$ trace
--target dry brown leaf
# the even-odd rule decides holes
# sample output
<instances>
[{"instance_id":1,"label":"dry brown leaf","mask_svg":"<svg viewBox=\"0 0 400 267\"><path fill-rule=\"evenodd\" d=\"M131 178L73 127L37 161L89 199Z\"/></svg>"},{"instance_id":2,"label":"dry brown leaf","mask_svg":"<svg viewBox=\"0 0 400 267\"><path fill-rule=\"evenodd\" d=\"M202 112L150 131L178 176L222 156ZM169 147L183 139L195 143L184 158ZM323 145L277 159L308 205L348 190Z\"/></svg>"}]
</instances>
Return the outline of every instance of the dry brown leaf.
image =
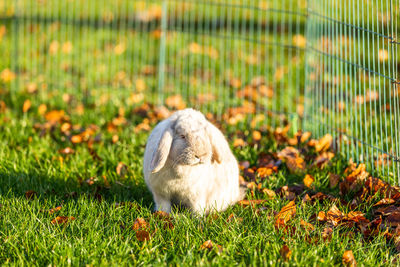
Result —
<instances>
[{"instance_id":1,"label":"dry brown leaf","mask_svg":"<svg viewBox=\"0 0 400 267\"><path fill-rule=\"evenodd\" d=\"M23 113L26 113L31 107L31 101L28 99L24 101L22 111L23 109Z\"/></svg>"},{"instance_id":2,"label":"dry brown leaf","mask_svg":"<svg viewBox=\"0 0 400 267\"><path fill-rule=\"evenodd\" d=\"M286 165L291 173L300 173L304 171L306 166L306 164L304 160L302 158L298 157L296 158L288 158L286 161Z\"/></svg>"},{"instance_id":3,"label":"dry brown leaf","mask_svg":"<svg viewBox=\"0 0 400 267\"><path fill-rule=\"evenodd\" d=\"M0 79L4 81L3 82L7 83L10 82L16 78L16 74L9 69L7 68L3 70L0 74Z\"/></svg>"},{"instance_id":4,"label":"dry brown leaf","mask_svg":"<svg viewBox=\"0 0 400 267\"><path fill-rule=\"evenodd\" d=\"M73 144L77 144L82 143L83 139L81 135L75 135L71 136L71 141Z\"/></svg>"},{"instance_id":5,"label":"dry brown leaf","mask_svg":"<svg viewBox=\"0 0 400 267\"><path fill-rule=\"evenodd\" d=\"M290 258L292 253L288 246L285 243L280 250L280 256L282 257L284 261L288 261Z\"/></svg>"},{"instance_id":6,"label":"dry brown leaf","mask_svg":"<svg viewBox=\"0 0 400 267\"><path fill-rule=\"evenodd\" d=\"M252 132L252 137L254 141L259 141L261 138L262 137L260 132L256 130Z\"/></svg>"},{"instance_id":7,"label":"dry brown leaf","mask_svg":"<svg viewBox=\"0 0 400 267\"><path fill-rule=\"evenodd\" d=\"M276 197L276 193L272 190L265 188L262 189L263 194L269 197L269 199L274 199Z\"/></svg>"},{"instance_id":8,"label":"dry brown leaf","mask_svg":"<svg viewBox=\"0 0 400 267\"><path fill-rule=\"evenodd\" d=\"M144 230L140 230L136 231L136 237L138 241L142 242L146 241L150 239L150 235L148 231Z\"/></svg>"},{"instance_id":9,"label":"dry brown leaf","mask_svg":"<svg viewBox=\"0 0 400 267\"><path fill-rule=\"evenodd\" d=\"M62 206L60 206L62 205L58 206L49 210L49 212L48 210L49 214L52 214L56 212L61 210Z\"/></svg>"},{"instance_id":10,"label":"dry brown leaf","mask_svg":"<svg viewBox=\"0 0 400 267\"><path fill-rule=\"evenodd\" d=\"M256 205L262 204L262 203L266 202L266 200L260 199L256 200L242 200L238 201L238 204L243 207L253 206L254 207Z\"/></svg>"},{"instance_id":11,"label":"dry brown leaf","mask_svg":"<svg viewBox=\"0 0 400 267\"><path fill-rule=\"evenodd\" d=\"M293 200L283 207L279 213L275 216L276 224L282 224L280 223L286 224L296 213L296 206L294 201Z\"/></svg>"},{"instance_id":12,"label":"dry brown leaf","mask_svg":"<svg viewBox=\"0 0 400 267\"><path fill-rule=\"evenodd\" d=\"M326 227L324 228L322 233L322 237L324 241L330 241L332 237L333 230L332 228L328 226L329 227Z\"/></svg>"},{"instance_id":13,"label":"dry brown leaf","mask_svg":"<svg viewBox=\"0 0 400 267\"><path fill-rule=\"evenodd\" d=\"M357 266L356 265L356 261L354 257L353 252L350 250L346 250L348 251L345 251L343 255L342 260L343 265L353 267Z\"/></svg>"},{"instance_id":14,"label":"dry brown leaf","mask_svg":"<svg viewBox=\"0 0 400 267\"><path fill-rule=\"evenodd\" d=\"M244 140L240 138L236 138L233 143L233 146L236 147L243 147L245 146L245 142Z\"/></svg>"},{"instance_id":15,"label":"dry brown leaf","mask_svg":"<svg viewBox=\"0 0 400 267\"><path fill-rule=\"evenodd\" d=\"M37 194L37 192L33 190L29 190L25 192L25 195L26 199L30 200L36 198Z\"/></svg>"},{"instance_id":16,"label":"dry brown leaf","mask_svg":"<svg viewBox=\"0 0 400 267\"><path fill-rule=\"evenodd\" d=\"M308 231L310 231L314 230L314 226L310 223L307 222L303 220L301 220L300 222L300 226L305 230Z\"/></svg>"},{"instance_id":17,"label":"dry brown leaf","mask_svg":"<svg viewBox=\"0 0 400 267\"><path fill-rule=\"evenodd\" d=\"M60 122L63 118L64 120L65 112L63 110L52 110L45 114L45 119L50 122Z\"/></svg>"},{"instance_id":18,"label":"dry brown leaf","mask_svg":"<svg viewBox=\"0 0 400 267\"><path fill-rule=\"evenodd\" d=\"M147 229L149 228L149 223L143 218L137 218L134 223L132 227L133 230Z\"/></svg>"},{"instance_id":19,"label":"dry brown leaf","mask_svg":"<svg viewBox=\"0 0 400 267\"><path fill-rule=\"evenodd\" d=\"M165 101L166 105L170 108L180 110L186 108L186 104L183 99L181 95L171 95L173 96L169 96Z\"/></svg>"},{"instance_id":20,"label":"dry brown leaf","mask_svg":"<svg viewBox=\"0 0 400 267\"><path fill-rule=\"evenodd\" d=\"M297 34L293 36L292 41L294 45L301 48L305 48L306 46L306 39L303 35L299 34Z\"/></svg>"},{"instance_id":21,"label":"dry brown leaf","mask_svg":"<svg viewBox=\"0 0 400 267\"><path fill-rule=\"evenodd\" d=\"M262 168L258 168L256 172L257 172L258 177L263 178L264 178L273 174L274 170L272 168L264 167L260 167Z\"/></svg>"},{"instance_id":22,"label":"dry brown leaf","mask_svg":"<svg viewBox=\"0 0 400 267\"><path fill-rule=\"evenodd\" d=\"M204 242L200 247L200 249L205 250L211 251L213 248L217 248L218 252L222 252L223 249L222 246L216 244L212 244L214 243L210 240L208 240Z\"/></svg>"},{"instance_id":23,"label":"dry brown leaf","mask_svg":"<svg viewBox=\"0 0 400 267\"><path fill-rule=\"evenodd\" d=\"M38 113L39 115L43 115L45 114L47 110L47 106L44 104L40 104L38 108Z\"/></svg>"},{"instance_id":24,"label":"dry brown leaf","mask_svg":"<svg viewBox=\"0 0 400 267\"><path fill-rule=\"evenodd\" d=\"M321 222L323 222L327 221L327 217L325 212L324 211L320 211L317 216L317 220Z\"/></svg>"},{"instance_id":25,"label":"dry brown leaf","mask_svg":"<svg viewBox=\"0 0 400 267\"><path fill-rule=\"evenodd\" d=\"M381 62L384 62L388 60L388 51L385 49L380 49L378 53L378 57Z\"/></svg>"},{"instance_id":26,"label":"dry brown leaf","mask_svg":"<svg viewBox=\"0 0 400 267\"><path fill-rule=\"evenodd\" d=\"M389 198L385 198L383 199L382 199L373 205L374 206L386 205L395 203L396 201L393 199Z\"/></svg>"},{"instance_id":27,"label":"dry brown leaf","mask_svg":"<svg viewBox=\"0 0 400 267\"><path fill-rule=\"evenodd\" d=\"M65 224L69 222L70 221L75 220L75 217L71 216L58 216L50 222L53 224Z\"/></svg>"},{"instance_id":28,"label":"dry brown leaf","mask_svg":"<svg viewBox=\"0 0 400 267\"><path fill-rule=\"evenodd\" d=\"M331 173L329 173L329 176L330 188L332 188L336 187L339 182L340 178L340 175Z\"/></svg>"},{"instance_id":29,"label":"dry brown leaf","mask_svg":"<svg viewBox=\"0 0 400 267\"><path fill-rule=\"evenodd\" d=\"M123 164L125 163L119 162L116 168L116 171L118 175L122 178L124 178L126 176L128 169L127 165Z\"/></svg>"},{"instance_id":30,"label":"dry brown leaf","mask_svg":"<svg viewBox=\"0 0 400 267\"><path fill-rule=\"evenodd\" d=\"M315 145L315 150L318 152L322 152L328 150L331 146L333 139L333 137L329 134L327 134L320 139L318 141Z\"/></svg>"},{"instance_id":31,"label":"dry brown leaf","mask_svg":"<svg viewBox=\"0 0 400 267\"><path fill-rule=\"evenodd\" d=\"M75 150L69 147L65 147L67 148L61 149L58 151L60 154L62 154L66 155L75 153Z\"/></svg>"},{"instance_id":32,"label":"dry brown leaf","mask_svg":"<svg viewBox=\"0 0 400 267\"><path fill-rule=\"evenodd\" d=\"M315 179L314 178L314 177L308 174L307 173L303 180L304 185L308 188L312 188L314 187L313 184Z\"/></svg>"}]
</instances>

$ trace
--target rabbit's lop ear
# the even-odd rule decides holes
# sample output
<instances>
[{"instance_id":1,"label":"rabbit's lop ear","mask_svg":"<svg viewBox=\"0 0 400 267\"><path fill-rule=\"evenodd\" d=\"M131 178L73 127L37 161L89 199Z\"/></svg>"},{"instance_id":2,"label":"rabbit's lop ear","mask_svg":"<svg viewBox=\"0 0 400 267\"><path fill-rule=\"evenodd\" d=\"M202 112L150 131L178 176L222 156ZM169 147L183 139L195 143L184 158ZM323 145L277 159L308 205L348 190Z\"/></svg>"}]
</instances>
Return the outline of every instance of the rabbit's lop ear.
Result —
<instances>
[{"instance_id":1,"label":"rabbit's lop ear","mask_svg":"<svg viewBox=\"0 0 400 267\"><path fill-rule=\"evenodd\" d=\"M224 155L229 152L229 147L223 135L218 128L213 125L213 124L209 123L207 127L207 131L211 145L212 149L212 161L216 161L217 163L221 163L223 160Z\"/></svg>"},{"instance_id":2,"label":"rabbit's lop ear","mask_svg":"<svg viewBox=\"0 0 400 267\"><path fill-rule=\"evenodd\" d=\"M173 139L173 131L171 125L164 130L164 132L160 139L156 150L155 150L151 160L150 168L152 173L155 173L159 171L164 165L168 157Z\"/></svg>"}]
</instances>

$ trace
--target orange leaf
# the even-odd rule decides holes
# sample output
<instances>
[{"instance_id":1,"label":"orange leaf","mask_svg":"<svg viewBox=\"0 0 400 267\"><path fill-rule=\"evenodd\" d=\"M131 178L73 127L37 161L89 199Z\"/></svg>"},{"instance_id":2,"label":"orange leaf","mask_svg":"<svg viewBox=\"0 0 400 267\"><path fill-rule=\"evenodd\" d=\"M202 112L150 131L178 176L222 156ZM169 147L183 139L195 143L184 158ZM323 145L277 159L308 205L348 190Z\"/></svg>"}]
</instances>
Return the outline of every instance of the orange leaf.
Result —
<instances>
[{"instance_id":1,"label":"orange leaf","mask_svg":"<svg viewBox=\"0 0 400 267\"><path fill-rule=\"evenodd\" d=\"M357 266L356 265L356 261L354 257L353 252L350 250L346 250L348 251L345 251L343 255L342 260L343 265L353 267Z\"/></svg>"},{"instance_id":2,"label":"orange leaf","mask_svg":"<svg viewBox=\"0 0 400 267\"><path fill-rule=\"evenodd\" d=\"M304 230L310 231L314 230L314 226L310 223L307 222L303 220L302 221L301 219L300 224Z\"/></svg>"},{"instance_id":3,"label":"orange leaf","mask_svg":"<svg viewBox=\"0 0 400 267\"><path fill-rule=\"evenodd\" d=\"M321 222L323 222L327 221L326 213L324 211L320 211L317 216L317 220Z\"/></svg>"},{"instance_id":4,"label":"orange leaf","mask_svg":"<svg viewBox=\"0 0 400 267\"><path fill-rule=\"evenodd\" d=\"M385 198L379 201L375 204L372 206L377 206L391 204L395 203L395 200L394 200L390 198Z\"/></svg>"},{"instance_id":5,"label":"orange leaf","mask_svg":"<svg viewBox=\"0 0 400 267\"><path fill-rule=\"evenodd\" d=\"M149 223L144 220L146 219L141 218L137 218L134 223L132 227L133 230L146 229L150 228L149 227Z\"/></svg>"},{"instance_id":6,"label":"orange leaf","mask_svg":"<svg viewBox=\"0 0 400 267\"><path fill-rule=\"evenodd\" d=\"M260 132L255 130L254 132L253 130L252 136L254 141L259 141L261 138L262 137Z\"/></svg>"},{"instance_id":7,"label":"orange leaf","mask_svg":"<svg viewBox=\"0 0 400 267\"><path fill-rule=\"evenodd\" d=\"M75 220L75 217L69 216L71 217L67 216L58 216L50 222L53 224L65 224L69 222L71 220Z\"/></svg>"},{"instance_id":8,"label":"orange leaf","mask_svg":"<svg viewBox=\"0 0 400 267\"><path fill-rule=\"evenodd\" d=\"M31 101L28 99L24 101L22 111L23 109L24 114L25 113L31 108Z\"/></svg>"},{"instance_id":9,"label":"orange leaf","mask_svg":"<svg viewBox=\"0 0 400 267\"><path fill-rule=\"evenodd\" d=\"M71 142L75 144L78 144L82 142L83 140L81 135L73 135L71 138Z\"/></svg>"},{"instance_id":10,"label":"orange leaf","mask_svg":"<svg viewBox=\"0 0 400 267\"><path fill-rule=\"evenodd\" d=\"M60 210L61 210L62 206L60 206L62 205L58 206L49 210L49 212L48 210L49 214L52 214Z\"/></svg>"},{"instance_id":11,"label":"orange leaf","mask_svg":"<svg viewBox=\"0 0 400 267\"><path fill-rule=\"evenodd\" d=\"M63 110L52 110L45 114L45 119L50 122L58 122L62 120L64 118L65 114Z\"/></svg>"},{"instance_id":12,"label":"orange leaf","mask_svg":"<svg viewBox=\"0 0 400 267\"><path fill-rule=\"evenodd\" d=\"M262 167L257 169L257 174L260 178L264 178L271 175L273 173L273 169L272 168Z\"/></svg>"},{"instance_id":13,"label":"orange leaf","mask_svg":"<svg viewBox=\"0 0 400 267\"><path fill-rule=\"evenodd\" d=\"M270 199L274 199L276 197L276 193L272 190L265 188L261 190L263 191L261 192L265 193L263 194L269 197Z\"/></svg>"},{"instance_id":14,"label":"orange leaf","mask_svg":"<svg viewBox=\"0 0 400 267\"><path fill-rule=\"evenodd\" d=\"M287 222L296 214L296 208L294 200L291 200L287 205L283 207L279 213L275 216L276 222L276 224L280 224L282 222L285 224Z\"/></svg>"},{"instance_id":15,"label":"orange leaf","mask_svg":"<svg viewBox=\"0 0 400 267\"><path fill-rule=\"evenodd\" d=\"M182 96L178 95L172 95L174 96L169 96L165 101L166 105L171 108L181 110L179 109L184 109L186 106L186 104L182 98Z\"/></svg>"},{"instance_id":16,"label":"orange leaf","mask_svg":"<svg viewBox=\"0 0 400 267\"><path fill-rule=\"evenodd\" d=\"M211 240L208 240L204 242L200 247L200 249L204 250L206 249L211 250L213 248L213 244Z\"/></svg>"},{"instance_id":17,"label":"orange leaf","mask_svg":"<svg viewBox=\"0 0 400 267\"><path fill-rule=\"evenodd\" d=\"M234 147L238 147L241 146L241 147L245 146L245 144L244 140L240 138L236 138L234 141L233 145Z\"/></svg>"},{"instance_id":18,"label":"orange leaf","mask_svg":"<svg viewBox=\"0 0 400 267\"><path fill-rule=\"evenodd\" d=\"M281 257L285 260L283 261L288 261L290 258L292 253L289 248L285 243L280 250L280 253Z\"/></svg>"},{"instance_id":19,"label":"orange leaf","mask_svg":"<svg viewBox=\"0 0 400 267\"><path fill-rule=\"evenodd\" d=\"M286 164L288 168L291 173L296 173L304 171L306 166L305 162L302 158L298 157L296 158L288 158L286 162Z\"/></svg>"},{"instance_id":20,"label":"orange leaf","mask_svg":"<svg viewBox=\"0 0 400 267\"><path fill-rule=\"evenodd\" d=\"M332 143L333 139L331 135L329 134L327 134L320 139L318 141L315 145L315 148L317 152L321 152L325 151L329 149Z\"/></svg>"},{"instance_id":21,"label":"orange leaf","mask_svg":"<svg viewBox=\"0 0 400 267\"><path fill-rule=\"evenodd\" d=\"M266 200L260 199L258 200L244 200L238 201L238 204L242 206L242 207L253 206L253 207L258 204L262 204L262 203L266 202Z\"/></svg>"},{"instance_id":22,"label":"orange leaf","mask_svg":"<svg viewBox=\"0 0 400 267\"><path fill-rule=\"evenodd\" d=\"M314 180L313 176L312 176L308 174L306 174L305 178L303 180L304 185L308 188L312 188L313 187L312 185L314 181Z\"/></svg>"}]
</instances>

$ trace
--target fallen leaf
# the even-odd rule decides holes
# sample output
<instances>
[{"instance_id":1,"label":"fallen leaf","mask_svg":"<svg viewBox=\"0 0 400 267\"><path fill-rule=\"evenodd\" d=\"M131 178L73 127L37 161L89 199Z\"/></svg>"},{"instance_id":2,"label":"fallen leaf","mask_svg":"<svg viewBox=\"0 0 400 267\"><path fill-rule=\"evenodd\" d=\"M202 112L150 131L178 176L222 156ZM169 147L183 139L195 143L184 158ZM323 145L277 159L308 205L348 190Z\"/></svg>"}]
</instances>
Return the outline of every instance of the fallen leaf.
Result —
<instances>
[{"instance_id":1,"label":"fallen leaf","mask_svg":"<svg viewBox=\"0 0 400 267\"><path fill-rule=\"evenodd\" d=\"M268 196L269 199L274 199L276 197L276 193L272 190L265 188L263 188L262 191L264 195Z\"/></svg>"},{"instance_id":2,"label":"fallen leaf","mask_svg":"<svg viewBox=\"0 0 400 267\"><path fill-rule=\"evenodd\" d=\"M260 132L255 130L255 131L252 132L252 137L254 141L259 141L261 138L262 137Z\"/></svg>"},{"instance_id":3,"label":"fallen leaf","mask_svg":"<svg viewBox=\"0 0 400 267\"><path fill-rule=\"evenodd\" d=\"M120 162L119 162L116 168L116 171L118 175L122 178L124 178L126 176L128 168L124 163Z\"/></svg>"},{"instance_id":4,"label":"fallen leaf","mask_svg":"<svg viewBox=\"0 0 400 267\"><path fill-rule=\"evenodd\" d=\"M289 248L285 243L280 250L280 256L282 257L284 261L288 261L290 258L292 253Z\"/></svg>"},{"instance_id":5,"label":"fallen leaf","mask_svg":"<svg viewBox=\"0 0 400 267\"><path fill-rule=\"evenodd\" d=\"M149 227L149 223L143 218L137 218L134 223L132 227L133 230L148 229Z\"/></svg>"},{"instance_id":6,"label":"fallen leaf","mask_svg":"<svg viewBox=\"0 0 400 267\"><path fill-rule=\"evenodd\" d=\"M343 265L353 267L357 266L356 265L356 261L354 257L353 252L350 250L346 250L348 251L345 251L343 255L342 260Z\"/></svg>"},{"instance_id":7,"label":"fallen leaf","mask_svg":"<svg viewBox=\"0 0 400 267\"><path fill-rule=\"evenodd\" d=\"M324 241L330 241L332 237L333 230L332 228L328 226L329 227L326 227L324 228L322 233L322 237Z\"/></svg>"},{"instance_id":8,"label":"fallen leaf","mask_svg":"<svg viewBox=\"0 0 400 267\"><path fill-rule=\"evenodd\" d=\"M310 223L307 222L303 220L301 220L300 222L300 226L305 230L308 231L310 231L314 230L314 226Z\"/></svg>"},{"instance_id":9,"label":"fallen leaf","mask_svg":"<svg viewBox=\"0 0 400 267\"><path fill-rule=\"evenodd\" d=\"M332 143L333 139L333 137L329 134L327 134L320 139L318 141L315 145L315 149L317 152L321 152L325 151L329 149Z\"/></svg>"},{"instance_id":10,"label":"fallen leaf","mask_svg":"<svg viewBox=\"0 0 400 267\"><path fill-rule=\"evenodd\" d=\"M238 204L243 207L253 206L254 207L256 205L261 204L267 201L268 200L259 199L257 200L242 200L238 201Z\"/></svg>"},{"instance_id":11,"label":"fallen leaf","mask_svg":"<svg viewBox=\"0 0 400 267\"><path fill-rule=\"evenodd\" d=\"M330 188L335 188L339 182L340 178L340 175L331 173L329 173L329 178Z\"/></svg>"},{"instance_id":12,"label":"fallen leaf","mask_svg":"<svg viewBox=\"0 0 400 267\"><path fill-rule=\"evenodd\" d=\"M394 199L389 198L385 198L381 200L374 204L373 206L377 206L384 205L392 204L396 202Z\"/></svg>"},{"instance_id":13,"label":"fallen leaf","mask_svg":"<svg viewBox=\"0 0 400 267\"><path fill-rule=\"evenodd\" d=\"M294 201L293 200L288 203L288 204L284 206L281 210L275 217L276 222L275 225L286 224L296 213L296 206Z\"/></svg>"},{"instance_id":14,"label":"fallen leaf","mask_svg":"<svg viewBox=\"0 0 400 267\"><path fill-rule=\"evenodd\" d=\"M233 143L233 146L236 147L243 147L245 146L245 142L244 140L240 138L236 138Z\"/></svg>"},{"instance_id":15,"label":"fallen leaf","mask_svg":"<svg viewBox=\"0 0 400 267\"><path fill-rule=\"evenodd\" d=\"M291 173L300 173L304 171L306 166L306 164L304 160L300 157L296 157L298 158L288 158L286 161L286 165Z\"/></svg>"},{"instance_id":16,"label":"fallen leaf","mask_svg":"<svg viewBox=\"0 0 400 267\"><path fill-rule=\"evenodd\" d=\"M71 141L73 144L77 144L82 143L83 139L81 135L74 135L71 137Z\"/></svg>"},{"instance_id":17,"label":"fallen leaf","mask_svg":"<svg viewBox=\"0 0 400 267\"><path fill-rule=\"evenodd\" d=\"M313 188L313 184L315 179L314 178L314 177L308 174L307 173L303 180L304 185L308 188Z\"/></svg>"},{"instance_id":18,"label":"fallen leaf","mask_svg":"<svg viewBox=\"0 0 400 267\"><path fill-rule=\"evenodd\" d=\"M256 172L257 172L258 177L263 178L264 178L273 174L274 170L271 168L263 167L259 167L261 168L258 168Z\"/></svg>"},{"instance_id":19,"label":"fallen leaf","mask_svg":"<svg viewBox=\"0 0 400 267\"><path fill-rule=\"evenodd\" d=\"M10 82L16 78L16 74L9 69L7 68L3 70L0 74L0 79L4 81L3 82L7 83Z\"/></svg>"},{"instance_id":20,"label":"fallen leaf","mask_svg":"<svg viewBox=\"0 0 400 267\"><path fill-rule=\"evenodd\" d=\"M200 249L205 250L211 251L212 249L216 247L218 251L218 252L222 252L223 249L222 246L216 244L212 244L214 243L210 240L208 240L204 242L200 247Z\"/></svg>"},{"instance_id":21,"label":"fallen leaf","mask_svg":"<svg viewBox=\"0 0 400 267\"><path fill-rule=\"evenodd\" d=\"M183 99L181 95L172 95L174 96L169 96L165 101L166 105L171 108L179 110L184 109L186 106L186 104Z\"/></svg>"},{"instance_id":22,"label":"fallen leaf","mask_svg":"<svg viewBox=\"0 0 400 267\"><path fill-rule=\"evenodd\" d=\"M23 109L23 113L26 113L31 107L31 101L28 99L24 101L22 111Z\"/></svg>"},{"instance_id":23,"label":"fallen leaf","mask_svg":"<svg viewBox=\"0 0 400 267\"><path fill-rule=\"evenodd\" d=\"M62 110L52 110L45 114L45 119L50 122L59 122L64 118L65 114L66 113Z\"/></svg>"},{"instance_id":24,"label":"fallen leaf","mask_svg":"<svg viewBox=\"0 0 400 267\"><path fill-rule=\"evenodd\" d=\"M136 231L136 237L138 241L142 242L146 241L150 239L150 235L148 231L144 230L140 230Z\"/></svg>"},{"instance_id":25,"label":"fallen leaf","mask_svg":"<svg viewBox=\"0 0 400 267\"><path fill-rule=\"evenodd\" d=\"M30 191L26 191L25 194L26 199L30 200L36 198L37 194L37 192L33 190L28 190Z\"/></svg>"},{"instance_id":26,"label":"fallen leaf","mask_svg":"<svg viewBox=\"0 0 400 267\"><path fill-rule=\"evenodd\" d=\"M60 206L62 205L58 206L49 210L48 209L49 214L52 214L56 212L61 210L62 206Z\"/></svg>"},{"instance_id":27,"label":"fallen leaf","mask_svg":"<svg viewBox=\"0 0 400 267\"><path fill-rule=\"evenodd\" d=\"M75 217L71 216L58 216L50 222L53 224L65 224L69 222L70 221L75 220Z\"/></svg>"},{"instance_id":28,"label":"fallen leaf","mask_svg":"<svg viewBox=\"0 0 400 267\"><path fill-rule=\"evenodd\" d=\"M62 154L67 155L76 153L75 152L75 150L69 147L66 147L66 148L58 150L59 153Z\"/></svg>"}]
</instances>

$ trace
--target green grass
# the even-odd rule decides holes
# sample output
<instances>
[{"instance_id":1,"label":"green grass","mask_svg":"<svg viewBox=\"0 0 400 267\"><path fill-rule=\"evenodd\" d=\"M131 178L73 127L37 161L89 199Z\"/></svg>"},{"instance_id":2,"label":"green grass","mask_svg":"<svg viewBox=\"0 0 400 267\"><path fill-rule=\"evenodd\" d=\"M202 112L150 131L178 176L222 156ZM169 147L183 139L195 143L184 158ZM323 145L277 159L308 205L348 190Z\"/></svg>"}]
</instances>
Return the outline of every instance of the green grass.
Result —
<instances>
[{"instance_id":1,"label":"green grass","mask_svg":"<svg viewBox=\"0 0 400 267\"><path fill-rule=\"evenodd\" d=\"M234 206L212 218L198 218L185 211L173 215L174 230L164 230L161 222L152 217L153 207L152 198L144 183L142 173L142 159L148 131L135 131L136 126L145 120L136 109L141 103L128 99L133 94L140 94L138 80L144 81L146 87L143 92L144 102L179 93L187 104L223 116L223 108L239 106L246 102L234 94L257 76L263 76L275 93L272 98L260 97L256 102L268 109L294 113L303 100L299 97L304 89L304 51L265 44L271 41L281 44L293 45L294 23L283 24L293 31L275 33L267 27L261 31L233 27L249 19L256 20L264 12L251 9L229 8L236 19L232 29L195 28L190 26L191 33L183 33L180 25L172 25L166 37L165 82L162 95L157 94L160 40L151 33L138 29L136 25L121 25L119 29L115 22L96 21L108 9L116 14L134 3L122 2L127 6L113 5L88 9L79 1L52 6L52 10L38 5L30 11L47 18L73 6L84 16L89 17L89 24L76 27L69 23L54 24L34 19L32 24L23 16L29 8L19 9L21 17L15 29L11 24L11 2L0 1L0 9L5 10L0 26L5 25L8 32L0 39L0 51L4 57L0 62L0 72L7 68L16 72L17 78L10 82L0 80L0 265L7 265L141 265L272 265L330 266L341 264L344 250L352 250L359 265L372 266L390 265L397 256L395 246L380 236L367 242L356 229L335 228L330 243L320 238L325 225L313 222L312 217L322 210L328 211L332 202L301 204L301 194L296 202L297 214L289 223L297 229L292 236L274 227L274 212L278 212L289 201L279 197L266 201L262 206L266 209L258 215L255 208ZM222 117L222 126L235 155L239 161L249 161L252 166L257 166L260 155L273 155L285 146L278 144L268 130L262 130L263 136L259 143L252 142L252 131L245 122L230 126ZM315 177L315 190L339 196L338 188L330 189L328 173L342 174L348 163L338 154L326 169L309 168L307 172ZM77 127L67 135L60 132L60 123L52 130L42 131L37 127L47 122L37 110L44 103L48 110L64 109L71 124ZM292 174L281 164L279 171L262 182L263 187L275 190L284 185L301 184L305 174ZM72 144L69 137L90 126L97 125L93 149L101 160L93 156L85 144ZM148 242L140 242L131 228L137 217L144 217L156 231ZM194 17L199 8L207 23L222 7L192 4L189 12L181 14L183 20ZM205 52L209 46L219 53L217 57L199 53L188 53L192 42L199 44ZM120 113L128 122L109 133L107 126ZM206 239L224 247L222 252L201 250L200 247ZM286 120L281 117L268 117L256 126L261 129ZM50 222L57 216L72 216L77 218L65 225L54 225ZM367 218L372 219L372 208L375 198L357 208L366 214ZM291 260L284 262L279 252L283 244L287 244L292 252ZM209 92L215 94L215 99L203 105L199 104L197 96ZM308 234L300 226L301 219L313 223L316 229ZM270 1L271 7L289 9L288 1ZM249 144L242 148L232 148L236 137L242 138ZM127 165L127 174L122 178L117 172L117 166L121 162ZM228 83L232 77L242 80L239 89L232 88ZM274 16L260 18L280 23L291 18ZM136 2L143 10L162 1ZM26 114L21 111L25 99L31 100L32 106ZM63 155L57 151L67 147L74 148L75 154ZM152 66L156 71L150 75L143 74L143 66ZM26 200L25 193L30 190L37 192L37 198ZM334 122L338 117L321 114L317 118ZM61 46L70 41L73 50L65 52ZM275 78L276 70L283 66L283 76L279 79ZM50 45L56 39L59 48L50 53ZM233 213L244 220L225 221ZM37 90L32 93L28 92L28 84L36 84ZM311 121L311 128L317 132L321 124ZM47 211L60 205L62 209L52 215ZM315 244L306 242L309 234L318 240ZM320 104L318 98L312 110L318 113ZM116 54L116 47L122 43L126 47ZM252 197L249 191L248 198L266 198L258 193ZM348 85L353 88L358 83L351 78ZM327 86L333 79L333 75L325 77ZM119 136L118 142L112 143L113 134ZM340 210L347 211L349 207L338 204ZM96 6L94 1L84 1L91 7ZM18 1L31 6L35 1ZM108 27L93 27L102 23ZM256 7L262 1L253 1ZM94 184L84 182L91 178ZM299 30L303 30L303 17ZM243 33L249 40L241 39ZM2 110L3 102L7 108Z\"/></svg>"},{"instance_id":2,"label":"green grass","mask_svg":"<svg viewBox=\"0 0 400 267\"><path fill-rule=\"evenodd\" d=\"M32 107L25 115L19 110L23 102L19 102L0 116L0 138L2 145L0 152L0 263L14 265L28 264L41 265L82 265L86 264L101 265L125 265L129 264L152 265L176 264L189 266L198 265L309 265L328 266L340 264L343 252L352 249L358 263L368 265L388 265L396 256L395 248L382 237L366 242L360 233L341 228L334 229L332 240L325 243L320 237L324 226L317 223L316 228L311 234L316 236L319 241L313 245L304 241L308 234L299 227L300 220L310 221L310 217L322 210L328 210L332 204L328 202L303 205L297 200L297 216L289 223L298 229L293 236L274 228L274 211L279 211L288 201L281 198L269 200L264 204L265 210L258 215L253 208L234 206L212 218L198 218L185 211L173 215L174 230L163 230L162 223L151 216L153 206L151 196L144 183L142 176L142 158L148 132L135 133L134 128L143 118L131 112L134 107L124 106L128 124L117 132L119 140L115 145L111 141L111 134L107 132L106 125L118 112L115 106L88 108L82 116L70 112L71 123L86 127L92 123L100 127L101 141L93 146L103 161L93 159L85 144L73 145L68 139L64 140L58 129L41 137L33 128L33 124L45 121ZM266 131L259 145L252 145L251 137L245 140L251 145L232 149L239 161L247 160L255 167L260 153L274 153L281 148ZM315 177L316 191L328 192L338 196L338 189L329 190L328 173L332 172L342 174L347 164L338 155L329 167L323 170L313 168L307 171ZM288 184L301 183L304 176L292 174L282 165L277 173L263 181L263 187L273 189ZM142 243L136 239L132 225L137 217L145 217L150 223L152 229L158 228L150 240ZM246 136L251 136L251 132L243 126L236 127L224 125L231 144L239 130ZM208 252L200 249L201 244L209 239L223 247L223 252L212 251ZM290 260L285 264L278 252L285 242L293 253ZM77 218L66 225L53 225L50 221L57 216L72 216ZM63 164L59 160L58 150L67 147L75 148L75 154L64 156ZM115 170L120 161L128 166L127 176L122 179ZM29 190L37 191L37 199L27 200L24 193ZM47 210L62 204L62 210L50 215ZM232 213L243 219L227 223L227 218ZM94 177L94 184L79 183L79 179L84 180ZM365 212L372 208L369 204L359 208ZM109 189L104 182L103 174L110 185ZM119 206L120 202L131 203ZM255 198L265 198L260 194ZM348 208L339 206L342 211Z\"/></svg>"}]
</instances>

